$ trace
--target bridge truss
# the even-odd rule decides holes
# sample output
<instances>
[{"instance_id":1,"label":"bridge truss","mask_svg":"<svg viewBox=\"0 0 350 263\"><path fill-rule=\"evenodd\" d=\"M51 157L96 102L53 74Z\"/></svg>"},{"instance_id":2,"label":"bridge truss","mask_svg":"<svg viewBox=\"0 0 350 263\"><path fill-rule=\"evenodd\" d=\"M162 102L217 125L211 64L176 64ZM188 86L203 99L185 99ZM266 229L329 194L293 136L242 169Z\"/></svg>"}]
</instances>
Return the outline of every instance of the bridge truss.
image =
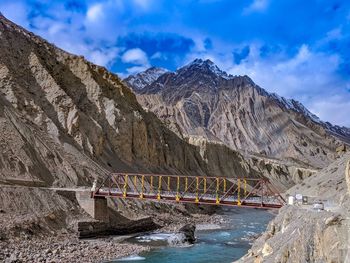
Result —
<instances>
[{"instance_id":1,"label":"bridge truss","mask_svg":"<svg viewBox=\"0 0 350 263\"><path fill-rule=\"evenodd\" d=\"M285 202L283 198L273 187L266 178L235 178L215 177L149 174L114 173L109 175L101 185L91 193L93 197L105 197L128 198L144 200L164 201L183 203L189 203L213 205L239 206L243 207L264 208L279 208L283 206Z\"/></svg>"}]
</instances>

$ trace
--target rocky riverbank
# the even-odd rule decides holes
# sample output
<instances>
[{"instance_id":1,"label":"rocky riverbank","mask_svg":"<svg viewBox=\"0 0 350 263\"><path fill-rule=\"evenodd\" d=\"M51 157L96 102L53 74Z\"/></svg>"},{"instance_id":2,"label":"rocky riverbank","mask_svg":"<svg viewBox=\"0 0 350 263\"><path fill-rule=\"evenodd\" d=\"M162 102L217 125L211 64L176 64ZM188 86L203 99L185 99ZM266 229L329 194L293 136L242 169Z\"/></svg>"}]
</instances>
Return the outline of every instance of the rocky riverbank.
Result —
<instances>
[{"instance_id":1,"label":"rocky riverbank","mask_svg":"<svg viewBox=\"0 0 350 263\"><path fill-rule=\"evenodd\" d=\"M0 261L3 262L101 262L138 253L149 250L149 246L142 246L134 244L124 244L117 241L112 238L107 238L91 240L79 240L73 237L61 236L62 237L34 238L29 240L15 239L0 242Z\"/></svg>"},{"instance_id":2,"label":"rocky riverbank","mask_svg":"<svg viewBox=\"0 0 350 263\"><path fill-rule=\"evenodd\" d=\"M53 233L53 235L48 237L46 236L24 235L8 238L0 239L0 261L3 262L101 262L123 257L130 255L137 254L143 251L148 251L151 246L132 244L123 242L127 236L114 236L95 239L80 239L73 233L59 234L55 236L58 233ZM170 218L168 213L162 213L158 215L159 221L165 226L158 230L160 232L177 232L183 225L190 224L205 224L219 226L225 222L225 217L218 215L195 214L188 216L184 216L180 215L175 218Z\"/></svg>"}]
</instances>

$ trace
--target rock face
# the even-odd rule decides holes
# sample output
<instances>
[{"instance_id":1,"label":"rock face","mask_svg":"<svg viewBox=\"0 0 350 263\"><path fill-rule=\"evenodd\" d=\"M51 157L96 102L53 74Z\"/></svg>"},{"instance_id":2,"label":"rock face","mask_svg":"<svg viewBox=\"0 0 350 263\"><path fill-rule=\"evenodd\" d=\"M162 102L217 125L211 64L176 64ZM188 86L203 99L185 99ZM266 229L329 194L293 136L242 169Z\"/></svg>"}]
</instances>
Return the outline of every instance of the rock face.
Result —
<instances>
[{"instance_id":1,"label":"rock face","mask_svg":"<svg viewBox=\"0 0 350 263\"><path fill-rule=\"evenodd\" d=\"M304 262L316 263L317 262L349 262L346 260L348 247L348 231L346 217L337 213L327 212L305 211L307 210L291 207L287 207L282 209L280 213L270 224L266 232L254 243L252 248L247 255L237 262L244 262L255 263L259 262L270 263L281 262L281 263Z\"/></svg>"},{"instance_id":2,"label":"rock face","mask_svg":"<svg viewBox=\"0 0 350 263\"><path fill-rule=\"evenodd\" d=\"M99 67L87 62L84 58L68 54L1 17L0 22L0 102L1 129L0 178L4 180L17 178L30 181L35 180L41 181L48 185L65 186L90 185L92 178L102 174L107 170L114 171L136 170L141 169L150 171L164 169L203 173L200 156L195 148L182 141L165 127L153 114L145 112L138 104L133 93L121 83L118 77Z\"/></svg>"},{"instance_id":3,"label":"rock face","mask_svg":"<svg viewBox=\"0 0 350 263\"><path fill-rule=\"evenodd\" d=\"M323 200L325 207L325 211L320 211L314 210L309 207L297 206L287 206L281 209L278 215L269 225L265 233L255 241L251 250L239 262L262 262L266 263L279 262L283 263L300 262L349 262L350 256L348 245L350 240L349 224L350 206L350 189L347 184L350 173L349 167L350 155L348 154L340 158L330 165L307 179L302 183L295 186L288 191L291 194L299 193L317 200Z\"/></svg>"},{"instance_id":4,"label":"rock face","mask_svg":"<svg viewBox=\"0 0 350 263\"><path fill-rule=\"evenodd\" d=\"M174 72L167 72L160 76L154 81L141 89L134 85L138 76L130 77L124 80L137 94L137 99L144 108L153 112L181 137L194 138L204 138L210 141L223 143L231 148L247 152L260 153L264 155L290 160L299 164L319 168L328 164L336 157L336 147L340 145L341 141L350 142L350 130L322 122L299 102L282 98L275 94L270 94L258 86L247 76L232 76L220 70L212 61L197 59Z\"/></svg>"}]
</instances>

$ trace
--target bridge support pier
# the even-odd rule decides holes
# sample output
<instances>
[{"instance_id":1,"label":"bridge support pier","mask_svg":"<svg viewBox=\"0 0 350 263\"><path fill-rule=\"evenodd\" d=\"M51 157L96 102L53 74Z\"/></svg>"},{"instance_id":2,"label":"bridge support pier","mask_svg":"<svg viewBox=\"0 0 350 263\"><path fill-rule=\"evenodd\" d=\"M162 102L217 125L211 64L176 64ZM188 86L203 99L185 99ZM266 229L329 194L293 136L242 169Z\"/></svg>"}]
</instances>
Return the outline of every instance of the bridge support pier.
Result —
<instances>
[{"instance_id":1,"label":"bridge support pier","mask_svg":"<svg viewBox=\"0 0 350 263\"><path fill-rule=\"evenodd\" d=\"M104 197L99 197L91 198L91 192L87 191L83 191L85 192L78 192L76 193L76 197L80 206L91 216L95 219L100 221L107 222L108 224L109 220L108 214L107 199Z\"/></svg>"}]
</instances>

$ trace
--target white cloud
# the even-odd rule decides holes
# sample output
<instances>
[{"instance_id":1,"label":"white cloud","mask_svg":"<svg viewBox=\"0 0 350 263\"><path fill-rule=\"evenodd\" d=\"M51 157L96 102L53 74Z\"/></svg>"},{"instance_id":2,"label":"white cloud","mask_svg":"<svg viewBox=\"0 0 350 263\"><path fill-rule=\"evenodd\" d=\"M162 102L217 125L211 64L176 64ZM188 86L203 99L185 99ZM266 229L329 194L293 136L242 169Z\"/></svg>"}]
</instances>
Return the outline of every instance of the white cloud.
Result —
<instances>
[{"instance_id":1,"label":"white cloud","mask_svg":"<svg viewBox=\"0 0 350 263\"><path fill-rule=\"evenodd\" d=\"M56 22L58 23L53 23L48 27L48 31L47 31L51 36L55 36L62 31L65 30L66 25L62 23Z\"/></svg>"},{"instance_id":2,"label":"white cloud","mask_svg":"<svg viewBox=\"0 0 350 263\"><path fill-rule=\"evenodd\" d=\"M135 49L130 49L125 52L122 57L122 61L126 63L129 63L141 65L149 64L147 54L142 50L138 48L133 48Z\"/></svg>"},{"instance_id":3,"label":"white cloud","mask_svg":"<svg viewBox=\"0 0 350 263\"><path fill-rule=\"evenodd\" d=\"M343 40L345 37L349 37L344 34L342 26L337 26L339 27L334 28L326 33L325 36L316 42L316 47L320 48L324 47L328 47L326 46L329 45L330 42L335 41Z\"/></svg>"},{"instance_id":4,"label":"white cloud","mask_svg":"<svg viewBox=\"0 0 350 263\"><path fill-rule=\"evenodd\" d=\"M147 54L142 50L139 48L133 48L135 49L130 49L125 52L122 56L121 58L122 62L126 63L135 64L135 66L130 67L125 70L130 74L135 74L145 70L150 67L150 65Z\"/></svg>"},{"instance_id":5,"label":"white cloud","mask_svg":"<svg viewBox=\"0 0 350 263\"><path fill-rule=\"evenodd\" d=\"M162 53L161 52L158 52L154 53L151 57L151 59L160 59L164 57Z\"/></svg>"},{"instance_id":6,"label":"white cloud","mask_svg":"<svg viewBox=\"0 0 350 263\"><path fill-rule=\"evenodd\" d=\"M95 4L88 8L86 16L87 16L88 21L93 22L97 22L103 15L103 5L99 3L100 4Z\"/></svg>"},{"instance_id":7,"label":"white cloud","mask_svg":"<svg viewBox=\"0 0 350 263\"><path fill-rule=\"evenodd\" d=\"M254 0L250 5L243 10L243 13L246 14L252 13L255 12L260 12L265 11L269 4L269 1L267 0Z\"/></svg>"},{"instance_id":8,"label":"white cloud","mask_svg":"<svg viewBox=\"0 0 350 263\"><path fill-rule=\"evenodd\" d=\"M350 117L349 119L350 111L350 96L345 94L339 95L330 96L326 98L319 100L312 101L309 106L311 111L315 113L316 115L321 116L323 120L328 121L332 123L345 126L350 128Z\"/></svg>"},{"instance_id":9,"label":"white cloud","mask_svg":"<svg viewBox=\"0 0 350 263\"><path fill-rule=\"evenodd\" d=\"M98 50L94 50L90 52L87 58L94 63L98 65L107 67L107 66L111 65L114 60L118 57L119 49L117 48L109 48L111 49Z\"/></svg>"},{"instance_id":10,"label":"white cloud","mask_svg":"<svg viewBox=\"0 0 350 263\"><path fill-rule=\"evenodd\" d=\"M321 53L312 53L306 45L302 45L297 53L294 57L276 61L266 60L259 58L252 60L250 56L244 61L242 65L234 65L230 70L230 72L241 71L240 68L250 68L252 77L260 84L265 87L284 96L306 96L315 92L329 92L329 86L338 82L339 80L336 76L336 72L339 66L340 61L337 55L328 55Z\"/></svg>"},{"instance_id":11,"label":"white cloud","mask_svg":"<svg viewBox=\"0 0 350 263\"><path fill-rule=\"evenodd\" d=\"M128 68L127 69L128 74L134 74L138 73L142 71L144 71L149 68L149 65L144 65L146 66L135 66Z\"/></svg>"}]
</instances>

